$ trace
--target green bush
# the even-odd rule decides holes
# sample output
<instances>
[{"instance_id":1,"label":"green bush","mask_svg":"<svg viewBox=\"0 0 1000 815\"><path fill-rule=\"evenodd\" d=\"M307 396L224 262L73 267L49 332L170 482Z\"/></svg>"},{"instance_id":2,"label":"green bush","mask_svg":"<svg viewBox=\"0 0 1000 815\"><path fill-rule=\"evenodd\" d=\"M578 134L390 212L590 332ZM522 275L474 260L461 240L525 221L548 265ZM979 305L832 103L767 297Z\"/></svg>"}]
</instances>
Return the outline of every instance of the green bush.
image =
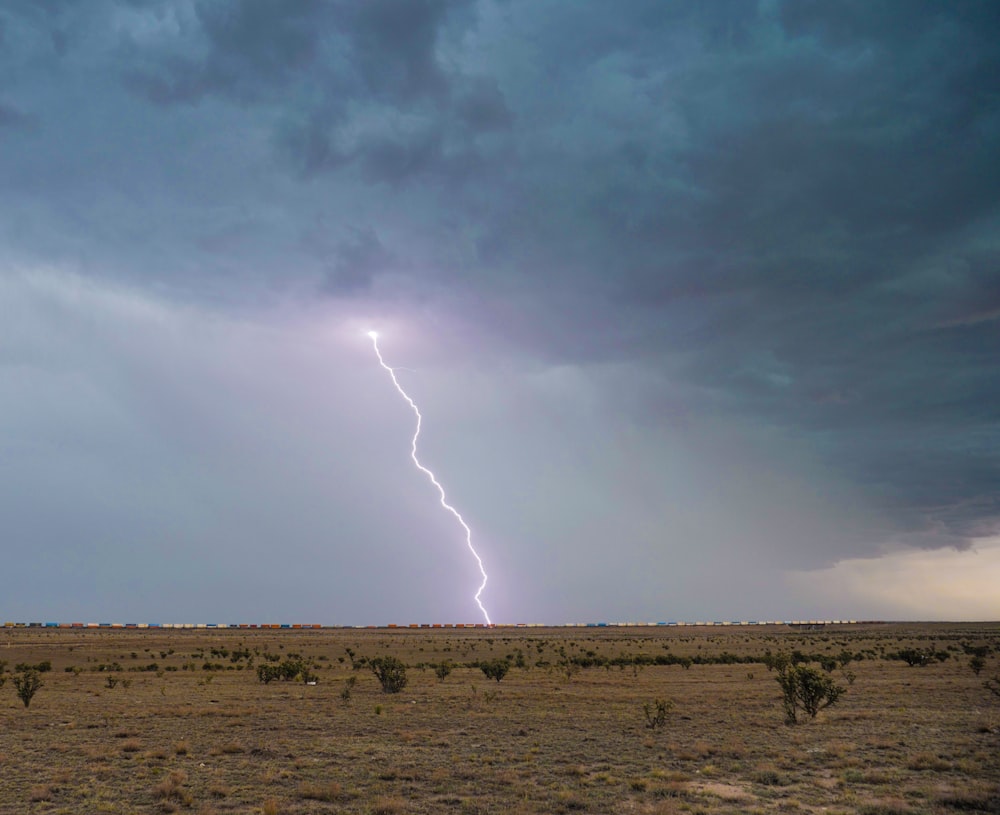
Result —
<instances>
[{"instance_id":1,"label":"green bush","mask_svg":"<svg viewBox=\"0 0 1000 815\"><path fill-rule=\"evenodd\" d=\"M506 659L495 659L490 661L480 663L480 667L482 671L487 678L494 679L499 683L506 675L510 668L510 662Z\"/></svg>"},{"instance_id":2,"label":"green bush","mask_svg":"<svg viewBox=\"0 0 1000 815\"><path fill-rule=\"evenodd\" d=\"M842 686L838 686L830 676L807 666L789 664L779 668L776 679L781 687L783 694L783 703L787 722L793 724L797 722L797 713L800 708L812 718L816 716L818 711L835 703L847 691Z\"/></svg>"},{"instance_id":3,"label":"green bush","mask_svg":"<svg viewBox=\"0 0 1000 815\"><path fill-rule=\"evenodd\" d=\"M375 657L368 661L368 665L379 681L384 693L398 693L407 685L406 666L398 658L391 656Z\"/></svg>"},{"instance_id":4,"label":"green bush","mask_svg":"<svg viewBox=\"0 0 1000 815\"><path fill-rule=\"evenodd\" d=\"M24 663L19 663L15 666L15 670L19 672L34 671L41 673L52 671L52 665L50 661L47 660L36 664Z\"/></svg>"},{"instance_id":5,"label":"green bush","mask_svg":"<svg viewBox=\"0 0 1000 815\"><path fill-rule=\"evenodd\" d=\"M16 692L26 708L29 706L37 690L41 688L43 684L39 676L39 672L33 669L29 669L18 673L13 677L13 681Z\"/></svg>"}]
</instances>

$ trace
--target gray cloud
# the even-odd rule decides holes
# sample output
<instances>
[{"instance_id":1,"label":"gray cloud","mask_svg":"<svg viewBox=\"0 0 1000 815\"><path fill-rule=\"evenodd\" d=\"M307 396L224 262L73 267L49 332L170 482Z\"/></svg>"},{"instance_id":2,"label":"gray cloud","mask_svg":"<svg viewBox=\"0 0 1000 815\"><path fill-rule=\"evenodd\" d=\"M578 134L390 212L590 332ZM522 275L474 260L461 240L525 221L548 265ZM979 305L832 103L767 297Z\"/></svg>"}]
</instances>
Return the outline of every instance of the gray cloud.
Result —
<instances>
[{"instance_id":1,"label":"gray cloud","mask_svg":"<svg viewBox=\"0 0 1000 815\"><path fill-rule=\"evenodd\" d=\"M495 447L484 448L471 431L434 439L450 469L477 484L465 497L516 553L551 545L546 580L557 581L559 563L583 597L595 575L612 569L599 538L632 537L635 559L666 563L689 541L769 574L791 562L802 568L882 553L886 545L964 548L998 531L998 285L1000 206L1000 14L983 3L658 3L553 5L533 2L205 3L105 1L86 7L57 3L4 9L0 79L0 266L6 275L45 268L161 303L185 304L226 322L248 309L312 315L322 308L397 327L408 339L396 363L435 373L441 417L460 424L444 367L479 364L496 377L498 402ZM221 430L153 376L142 389L162 388L164 433L188 426L205 445ZM555 422L537 419L547 372L573 372L561 403L583 411L560 443ZM524 497L519 528L507 519L517 468L502 461L532 454L551 513ZM622 493L600 463L642 456L640 441L617 448L604 435L648 441L647 479ZM596 516L577 561L573 515L582 500ZM59 359L64 349L37 341L32 353ZM56 415L35 435L58 434L66 418ZM732 508L718 521L713 483ZM674 477L673 455L691 475L690 485ZM692 575L709 562L684 550ZM93 361L118 355L97 343ZM828 497L813 503L799 482ZM774 477L747 487L761 469ZM802 509L782 507L783 491ZM97 376L97 395L113 387Z\"/></svg>"}]
</instances>

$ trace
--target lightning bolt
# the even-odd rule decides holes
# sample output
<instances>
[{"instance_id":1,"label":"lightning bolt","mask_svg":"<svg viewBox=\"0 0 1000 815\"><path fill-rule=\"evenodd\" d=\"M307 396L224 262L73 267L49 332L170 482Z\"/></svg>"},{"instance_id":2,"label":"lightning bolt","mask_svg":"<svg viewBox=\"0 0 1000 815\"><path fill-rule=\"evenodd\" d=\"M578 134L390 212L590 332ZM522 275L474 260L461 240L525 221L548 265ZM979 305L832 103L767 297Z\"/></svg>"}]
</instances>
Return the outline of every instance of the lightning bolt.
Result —
<instances>
[{"instance_id":1,"label":"lightning bolt","mask_svg":"<svg viewBox=\"0 0 1000 815\"><path fill-rule=\"evenodd\" d=\"M417 445L421 430L422 416L416 404L399 383L394 368L386 364L378 346L378 335L376 331L368 331L368 335L372 341L374 350L380 365L389 375L398 393L409 405L416 417L416 427L411 442L411 458L415 466L427 476L438 492L441 506L454 516L464 531L466 544L477 563L482 579L474 598L487 624L493 626L490 617L481 599L481 595L488 581L488 577L481 557L473 546L471 529L460 514L447 500L445 491L431 470L421 463L417 455Z\"/></svg>"}]
</instances>

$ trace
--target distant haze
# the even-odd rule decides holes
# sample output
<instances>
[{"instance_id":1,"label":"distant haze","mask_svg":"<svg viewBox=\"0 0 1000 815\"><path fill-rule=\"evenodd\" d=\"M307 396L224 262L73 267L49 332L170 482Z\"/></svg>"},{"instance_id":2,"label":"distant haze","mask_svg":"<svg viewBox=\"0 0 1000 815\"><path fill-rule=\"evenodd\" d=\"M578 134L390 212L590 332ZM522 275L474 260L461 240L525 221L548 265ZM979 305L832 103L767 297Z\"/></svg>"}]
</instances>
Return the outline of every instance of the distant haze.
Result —
<instances>
[{"instance_id":1,"label":"distant haze","mask_svg":"<svg viewBox=\"0 0 1000 815\"><path fill-rule=\"evenodd\" d=\"M495 622L815 618L1000 619L1000 5L984 2L599 2L395 0L335 2L51 1L0 7L0 616L5 619L340 623L477 622L478 570L455 523L408 457L414 417L374 358L369 330L426 418L420 451L470 525L490 578L482 598Z\"/></svg>"}]
</instances>

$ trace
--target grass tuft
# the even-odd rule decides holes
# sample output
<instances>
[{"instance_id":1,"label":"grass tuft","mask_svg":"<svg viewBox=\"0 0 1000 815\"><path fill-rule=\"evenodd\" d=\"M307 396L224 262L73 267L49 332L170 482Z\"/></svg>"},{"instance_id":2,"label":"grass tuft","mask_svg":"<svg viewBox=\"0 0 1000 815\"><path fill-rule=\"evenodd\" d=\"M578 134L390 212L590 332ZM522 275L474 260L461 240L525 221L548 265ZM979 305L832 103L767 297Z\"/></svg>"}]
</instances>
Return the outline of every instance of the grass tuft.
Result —
<instances>
[{"instance_id":1,"label":"grass tuft","mask_svg":"<svg viewBox=\"0 0 1000 815\"><path fill-rule=\"evenodd\" d=\"M403 798L382 796L376 799L372 804L368 811L370 815L398 815L406 811L406 802Z\"/></svg>"},{"instance_id":2,"label":"grass tuft","mask_svg":"<svg viewBox=\"0 0 1000 815\"><path fill-rule=\"evenodd\" d=\"M335 781L319 784L306 782L301 784L298 789L298 794L300 798L307 800L313 800L327 802L333 802L339 800L343 797L343 790L342 785Z\"/></svg>"},{"instance_id":3,"label":"grass tuft","mask_svg":"<svg viewBox=\"0 0 1000 815\"><path fill-rule=\"evenodd\" d=\"M29 801L34 802L49 802L53 800L54 794L52 787L46 784L33 786L29 793Z\"/></svg>"}]
</instances>

